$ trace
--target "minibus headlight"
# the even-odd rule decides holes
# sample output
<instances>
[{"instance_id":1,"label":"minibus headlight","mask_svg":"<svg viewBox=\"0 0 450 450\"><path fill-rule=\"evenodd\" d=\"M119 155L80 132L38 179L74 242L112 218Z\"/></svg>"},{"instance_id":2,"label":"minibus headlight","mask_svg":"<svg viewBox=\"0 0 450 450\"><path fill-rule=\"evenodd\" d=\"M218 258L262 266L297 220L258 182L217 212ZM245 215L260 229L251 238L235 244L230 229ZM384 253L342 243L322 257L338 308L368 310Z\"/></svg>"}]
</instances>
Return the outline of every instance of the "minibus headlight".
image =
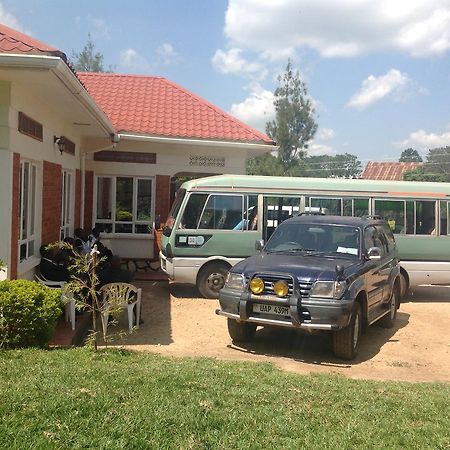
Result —
<instances>
[{"instance_id":1,"label":"minibus headlight","mask_svg":"<svg viewBox=\"0 0 450 450\"><path fill-rule=\"evenodd\" d=\"M244 287L244 277L242 274L234 273L229 272L226 279L225 286L223 286L229 289L242 290Z\"/></svg>"},{"instance_id":2,"label":"minibus headlight","mask_svg":"<svg viewBox=\"0 0 450 450\"><path fill-rule=\"evenodd\" d=\"M264 282L261 278L255 277L250 282L250 286L249 286L252 293L257 295L262 293L264 290Z\"/></svg>"},{"instance_id":3,"label":"minibus headlight","mask_svg":"<svg viewBox=\"0 0 450 450\"><path fill-rule=\"evenodd\" d=\"M310 297L330 298L339 299L343 296L346 290L347 286L346 281L317 281L314 285L311 292Z\"/></svg>"}]
</instances>

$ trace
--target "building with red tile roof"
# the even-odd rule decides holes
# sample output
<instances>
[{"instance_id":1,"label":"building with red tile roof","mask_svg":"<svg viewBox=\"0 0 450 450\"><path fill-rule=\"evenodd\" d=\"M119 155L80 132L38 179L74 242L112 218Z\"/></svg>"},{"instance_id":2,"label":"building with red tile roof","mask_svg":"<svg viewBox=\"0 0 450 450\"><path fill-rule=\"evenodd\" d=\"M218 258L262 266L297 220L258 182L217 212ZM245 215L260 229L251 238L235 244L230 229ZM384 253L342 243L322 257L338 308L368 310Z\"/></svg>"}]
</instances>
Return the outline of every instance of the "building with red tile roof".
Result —
<instances>
[{"instance_id":1,"label":"building with red tile roof","mask_svg":"<svg viewBox=\"0 0 450 450\"><path fill-rule=\"evenodd\" d=\"M362 179L375 180L403 180L403 175L405 171L415 169L423 164L419 162L377 162L369 161L366 166L361 176Z\"/></svg>"},{"instance_id":2,"label":"building with red tile roof","mask_svg":"<svg viewBox=\"0 0 450 450\"><path fill-rule=\"evenodd\" d=\"M147 135L183 138L229 141L274 145L273 141L265 134L255 130L231 116L205 100L182 87L162 77L145 76L104 73L78 73L79 77L97 103L106 113L119 133L129 132Z\"/></svg>"},{"instance_id":3,"label":"building with red tile roof","mask_svg":"<svg viewBox=\"0 0 450 450\"><path fill-rule=\"evenodd\" d=\"M79 227L89 230L95 225L102 228L110 250L123 257L147 258L157 257L154 244L153 222L166 220L178 177L195 177L225 173L245 174L246 158L272 151L274 143L269 137L241 122L205 100L166 79L158 77L96 73L75 73L63 52L34 38L0 24L0 128L2 132L0 159L0 203L15 214L0 214L0 259L6 263L6 271L0 272L0 278L34 278L34 272L40 261L39 247L70 235Z\"/></svg>"}]
</instances>

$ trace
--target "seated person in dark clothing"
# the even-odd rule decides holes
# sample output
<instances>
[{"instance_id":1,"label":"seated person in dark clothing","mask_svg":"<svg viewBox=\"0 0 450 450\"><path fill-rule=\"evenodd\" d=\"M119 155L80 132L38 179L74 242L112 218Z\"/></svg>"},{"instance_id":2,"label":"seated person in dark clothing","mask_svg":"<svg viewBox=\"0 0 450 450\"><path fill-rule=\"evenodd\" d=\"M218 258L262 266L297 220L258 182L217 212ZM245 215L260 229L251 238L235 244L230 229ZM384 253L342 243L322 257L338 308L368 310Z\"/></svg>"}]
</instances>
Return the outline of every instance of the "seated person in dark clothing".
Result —
<instances>
[{"instance_id":1,"label":"seated person in dark clothing","mask_svg":"<svg viewBox=\"0 0 450 450\"><path fill-rule=\"evenodd\" d=\"M87 233L81 228L78 228L74 230L75 248L81 253L82 253L86 254L90 252L91 248L89 242Z\"/></svg>"},{"instance_id":2,"label":"seated person in dark clothing","mask_svg":"<svg viewBox=\"0 0 450 450\"><path fill-rule=\"evenodd\" d=\"M119 282L130 283L133 281L134 277L133 273L127 270L121 269L121 262L120 257L116 256L112 256L110 262L102 267L99 267L98 273L99 283L99 288L106 284L111 283Z\"/></svg>"},{"instance_id":3,"label":"seated person in dark clothing","mask_svg":"<svg viewBox=\"0 0 450 450\"><path fill-rule=\"evenodd\" d=\"M62 263L58 261L58 255L59 249L55 247L53 248L49 248L48 249L46 245L42 245L40 249L41 256L40 267L40 271L42 276L48 280L55 281L69 281L69 272L67 268Z\"/></svg>"}]
</instances>

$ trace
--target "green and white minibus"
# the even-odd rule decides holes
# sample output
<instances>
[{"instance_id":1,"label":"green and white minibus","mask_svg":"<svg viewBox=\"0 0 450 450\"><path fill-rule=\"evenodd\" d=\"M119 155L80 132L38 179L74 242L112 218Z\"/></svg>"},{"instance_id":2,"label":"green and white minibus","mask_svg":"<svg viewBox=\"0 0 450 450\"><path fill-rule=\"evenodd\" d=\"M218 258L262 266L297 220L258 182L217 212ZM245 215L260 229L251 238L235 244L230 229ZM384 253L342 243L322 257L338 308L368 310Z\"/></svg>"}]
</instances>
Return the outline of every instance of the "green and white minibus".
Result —
<instances>
[{"instance_id":1,"label":"green and white minibus","mask_svg":"<svg viewBox=\"0 0 450 450\"><path fill-rule=\"evenodd\" d=\"M407 182L399 181L378 181L353 179L273 177L234 175L219 175L185 182L179 190L164 229L160 252L161 266L171 280L195 284L204 297L217 298L229 268L244 258L255 253L255 241L267 240L277 225L288 218L301 213L320 213L349 216L379 215L387 221L395 235L401 260L402 294L406 293L408 286L428 284L450 284L450 183Z\"/></svg>"}]
</instances>

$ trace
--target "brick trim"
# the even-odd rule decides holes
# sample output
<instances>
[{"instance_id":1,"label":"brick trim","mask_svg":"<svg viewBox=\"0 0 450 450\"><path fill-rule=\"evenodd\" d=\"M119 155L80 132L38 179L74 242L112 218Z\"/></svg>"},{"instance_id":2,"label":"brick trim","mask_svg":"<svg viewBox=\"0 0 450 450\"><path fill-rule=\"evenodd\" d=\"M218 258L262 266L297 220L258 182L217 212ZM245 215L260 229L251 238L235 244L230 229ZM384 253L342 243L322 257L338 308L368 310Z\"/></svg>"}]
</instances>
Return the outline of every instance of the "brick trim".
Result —
<instances>
[{"instance_id":1,"label":"brick trim","mask_svg":"<svg viewBox=\"0 0 450 450\"><path fill-rule=\"evenodd\" d=\"M171 180L170 176L156 175L155 200L155 216L159 215L162 223L166 221L169 212L170 206L170 180Z\"/></svg>"},{"instance_id":2,"label":"brick trim","mask_svg":"<svg viewBox=\"0 0 450 450\"><path fill-rule=\"evenodd\" d=\"M85 198L84 205L84 229L90 232L92 228L93 204L93 195L94 179L94 175L93 171L85 171L85 183L84 200Z\"/></svg>"},{"instance_id":3,"label":"brick trim","mask_svg":"<svg viewBox=\"0 0 450 450\"><path fill-rule=\"evenodd\" d=\"M42 243L46 244L60 240L61 206L62 172L62 165L53 163L47 161L43 161L43 176L42 199L42 229L41 233Z\"/></svg>"}]
</instances>

